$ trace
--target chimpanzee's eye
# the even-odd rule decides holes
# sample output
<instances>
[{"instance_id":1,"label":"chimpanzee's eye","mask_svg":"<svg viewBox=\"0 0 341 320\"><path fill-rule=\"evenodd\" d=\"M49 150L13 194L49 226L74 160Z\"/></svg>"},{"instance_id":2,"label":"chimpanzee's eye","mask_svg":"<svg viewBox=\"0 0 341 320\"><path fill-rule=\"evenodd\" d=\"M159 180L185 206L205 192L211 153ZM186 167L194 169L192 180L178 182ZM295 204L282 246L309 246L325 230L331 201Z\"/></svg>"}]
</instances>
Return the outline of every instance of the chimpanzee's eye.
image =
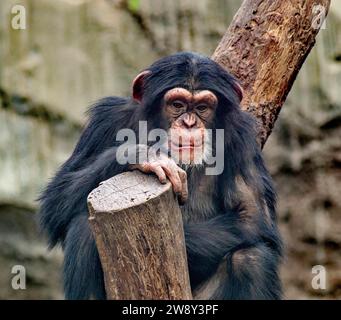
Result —
<instances>
[{"instance_id":1,"label":"chimpanzee's eye","mask_svg":"<svg viewBox=\"0 0 341 320\"><path fill-rule=\"evenodd\" d=\"M172 105L173 107L178 109L186 107L185 103L181 101L177 100L173 102Z\"/></svg>"},{"instance_id":2,"label":"chimpanzee's eye","mask_svg":"<svg viewBox=\"0 0 341 320\"><path fill-rule=\"evenodd\" d=\"M206 111L208 107L205 105L200 105L196 107L197 110L201 112L202 112Z\"/></svg>"}]
</instances>

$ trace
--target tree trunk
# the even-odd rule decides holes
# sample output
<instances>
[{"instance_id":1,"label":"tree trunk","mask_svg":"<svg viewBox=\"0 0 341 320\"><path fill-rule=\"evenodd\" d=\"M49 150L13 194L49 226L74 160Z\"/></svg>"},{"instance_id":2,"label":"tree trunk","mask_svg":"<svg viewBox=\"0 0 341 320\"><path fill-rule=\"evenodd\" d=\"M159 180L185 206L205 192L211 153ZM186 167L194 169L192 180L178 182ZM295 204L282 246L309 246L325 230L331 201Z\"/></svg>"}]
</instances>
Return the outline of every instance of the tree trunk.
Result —
<instances>
[{"instance_id":1,"label":"tree trunk","mask_svg":"<svg viewBox=\"0 0 341 320\"><path fill-rule=\"evenodd\" d=\"M242 108L252 113L259 121L259 140L263 147L274 126L275 121L301 67L315 43L315 38L329 9L330 0L245 0L235 16L229 28L213 54L212 58L239 79L244 89L244 97L242 103Z\"/></svg>"},{"instance_id":2,"label":"tree trunk","mask_svg":"<svg viewBox=\"0 0 341 320\"><path fill-rule=\"evenodd\" d=\"M169 185L161 185L155 178L136 172L119 175L108 180L92 192L89 197L90 220L104 271L108 299L191 299L182 223L180 210ZM330 0L245 0L212 57L216 61L233 74L240 80L244 90L244 98L242 102L242 108L252 113L259 121L259 139L262 147L270 134L282 106L305 59L313 46L322 20L329 10Z\"/></svg>"},{"instance_id":3,"label":"tree trunk","mask_svg":"<svg viewBox=\"0 0 341 320\"><path fill-rule=\"evenodd\" d=\"M99 252L104 274L107 297L109 299L191 299L191 293L187 268L187 262L181 213L169 182L162 186L156 177L138 172L127 172L116 176L104 182L96 189L91 192L88 198L88 203L90 215L89 219Z\"/></svg>"}]
</instances>

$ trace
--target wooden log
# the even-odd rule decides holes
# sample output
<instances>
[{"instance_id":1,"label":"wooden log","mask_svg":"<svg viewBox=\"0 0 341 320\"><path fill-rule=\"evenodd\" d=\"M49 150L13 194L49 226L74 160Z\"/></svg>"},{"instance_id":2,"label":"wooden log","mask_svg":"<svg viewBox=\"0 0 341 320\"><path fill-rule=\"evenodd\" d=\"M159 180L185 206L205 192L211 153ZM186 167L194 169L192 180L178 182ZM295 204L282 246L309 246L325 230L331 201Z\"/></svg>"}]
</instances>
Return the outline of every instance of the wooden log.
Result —
<instances>
[{"instance_id":1,"label":"wooden log","mask_svg":"<svg viewBox=\"0 0 341 320\"><path fill-rule=\"evenodd\" d=\"M331 0L245 0L238 11L212 57L217 62L233 74L241 81L244 91L244 97L242 103L242 108L252 113L259 121L259 140L263 147L274 126L275 121L301 67L315 43L315 38L329 9Z\"/></svg>"},{"instance_id":2,"label":"wooden log","mask_svg":"<svg viewBox=\"0 0 341 320\"><path fill-rule=\"evenodd\" d=\"M88 204L90 215L89 219L99 252L104 274L107 299L191 299L191 292L189 280L182 219L181 213L170 184L161 184L156 177L135 171L123 173L103 182L100 186L91 192L88 198Z\"/></svg>"}]
</instances>

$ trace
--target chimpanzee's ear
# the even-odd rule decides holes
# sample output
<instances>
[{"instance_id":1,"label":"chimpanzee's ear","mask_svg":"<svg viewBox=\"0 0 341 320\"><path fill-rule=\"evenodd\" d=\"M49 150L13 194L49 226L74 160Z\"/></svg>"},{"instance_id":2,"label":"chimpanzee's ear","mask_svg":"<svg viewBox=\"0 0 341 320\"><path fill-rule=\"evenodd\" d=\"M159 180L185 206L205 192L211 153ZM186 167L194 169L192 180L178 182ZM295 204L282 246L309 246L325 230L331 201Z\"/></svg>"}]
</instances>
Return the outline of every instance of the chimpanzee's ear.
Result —
<instances>
[{"instance_id":1,"label":"chimpanzee's ear","mask_svg":"<svg viewBox=\"0 0 341 320\"><path fill-rule=\"evenodd\" d=\"M237 94L239 99L241 100L239 101L242 101L244 93L244 90L240 82L238 81L234 81L232 87L233 85L233 88Z\"/></svg>"},{"instance_id":2,"label":"chimpanzee's ear","mask_svg":"<svg viewBox=\"0 0 341 320\"><path fill-rule=\"evenodd\" d=\"M146 71L142 71L141 73L137 75L133 81L132 89L132 93L133 99L140 103L142 101L143 95L143 88L144 80L147 75L151 73L151 71L147 70Z\"/></svg>"}]
</instances>

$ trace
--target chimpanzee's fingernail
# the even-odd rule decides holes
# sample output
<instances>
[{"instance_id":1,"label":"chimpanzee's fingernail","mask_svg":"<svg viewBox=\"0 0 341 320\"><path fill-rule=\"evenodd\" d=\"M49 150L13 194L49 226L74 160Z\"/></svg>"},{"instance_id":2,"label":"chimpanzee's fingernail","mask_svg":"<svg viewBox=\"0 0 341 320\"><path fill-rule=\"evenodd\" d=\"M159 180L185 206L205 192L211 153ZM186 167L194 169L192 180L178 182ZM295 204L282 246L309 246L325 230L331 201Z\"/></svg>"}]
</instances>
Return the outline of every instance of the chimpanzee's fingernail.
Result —
<instances>
[{"instance_id":1,"label":"chimpanzee's fingernail","mask_svg":"<svg viewBox=\"0 0 341 320\"><path fill-rule=\"evenodd\" d=\"M184 205L185 203L184 199L180 198L178 199L179 205Z\"/></svg>"},{"instance_id":2,"label":"chimpanzee's fingernail","mask_svg":"<svg viewBox=\"0 0 341 320\"><path fill-rule=\"evenodd\" d=\"M183 205L185 202L182 196L181 197L181 193L176 193L177 198L179 205Z\"/></svg>"}]
</instances>

